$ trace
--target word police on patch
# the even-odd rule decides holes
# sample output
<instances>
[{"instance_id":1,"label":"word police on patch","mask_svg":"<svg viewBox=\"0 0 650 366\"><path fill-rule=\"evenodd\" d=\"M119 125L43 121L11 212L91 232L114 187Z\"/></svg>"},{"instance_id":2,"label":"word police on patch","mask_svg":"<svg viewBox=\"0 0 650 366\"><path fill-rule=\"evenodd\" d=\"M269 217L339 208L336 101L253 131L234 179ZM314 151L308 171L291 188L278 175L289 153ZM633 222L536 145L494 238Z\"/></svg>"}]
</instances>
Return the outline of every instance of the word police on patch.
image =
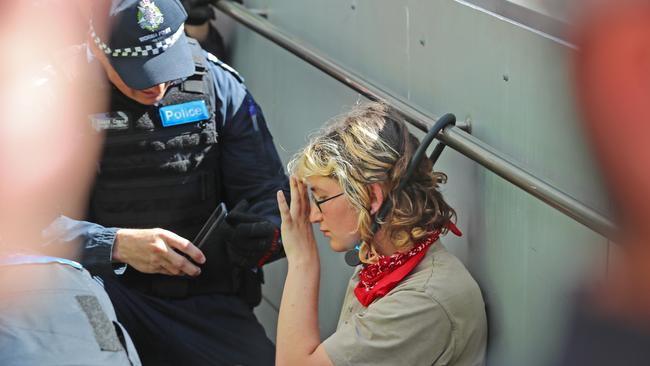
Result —
<instances>
[{"instance_id":1,"label":"word police on patch","mask_svg":"<svg viewBox=\"0 0 650 366\"><path fill-rule=\"evenodd\" d=\"M195 122L209 119L209 114L206 103L202 100L180 104L167 106L159 109L162 125L166 127Z\"/></svg>"}]
</instances>

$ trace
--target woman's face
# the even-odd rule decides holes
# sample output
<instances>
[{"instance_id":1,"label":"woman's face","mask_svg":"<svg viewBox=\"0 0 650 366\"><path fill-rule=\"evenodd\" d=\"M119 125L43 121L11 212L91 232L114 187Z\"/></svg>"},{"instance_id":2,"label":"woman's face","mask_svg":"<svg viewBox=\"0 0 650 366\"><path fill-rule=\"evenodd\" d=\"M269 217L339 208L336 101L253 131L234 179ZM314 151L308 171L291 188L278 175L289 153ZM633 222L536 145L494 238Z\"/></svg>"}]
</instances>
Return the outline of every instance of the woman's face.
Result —
<instances>
[{"instance_id":1,"label":"woman's face","mask_svg":"<svg viewBox=\"0 0 650 366\"><path fill-rule=\"evenodd\" d=\"M311 223L318 223L320 231L330 240L330 247L337 252L343 252L352 249L360 240L360 235L358 234L357 225L359 215L358 211L349 201L345 194L334 198L320 204L320 211L315 201L321 201L340 194L343 190L335 179L325 177L310 177L306 179L310 189L312 198L311 202L310 219Z\"/></svg>"}]
</instances>

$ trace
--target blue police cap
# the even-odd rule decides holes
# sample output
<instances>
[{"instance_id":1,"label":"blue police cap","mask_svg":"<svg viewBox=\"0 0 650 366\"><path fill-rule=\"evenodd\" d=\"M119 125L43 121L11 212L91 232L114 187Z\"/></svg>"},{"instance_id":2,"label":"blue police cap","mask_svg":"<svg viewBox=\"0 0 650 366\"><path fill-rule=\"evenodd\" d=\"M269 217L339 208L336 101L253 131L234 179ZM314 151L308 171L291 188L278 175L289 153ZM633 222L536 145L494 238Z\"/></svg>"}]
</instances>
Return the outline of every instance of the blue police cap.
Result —
<instances>
[{"instance_id":1,"label":"blue police cap","mask_svg":"<svg viewBox=\"0 0 650 366\"><path fill-rule=\"evenodd\" d=\"M184 32L184 22L188 15L179 0L112 0L107 15L108 19L102 19L94 12L91 24L91 35L98 48L104 52L119 75L128 86L135 89L146 89L158 84L187 77L193 74L195 69L190 47ZM101 37L92 24L101 22L110 28L108 37Z\"/></svg>"}]
</instances>

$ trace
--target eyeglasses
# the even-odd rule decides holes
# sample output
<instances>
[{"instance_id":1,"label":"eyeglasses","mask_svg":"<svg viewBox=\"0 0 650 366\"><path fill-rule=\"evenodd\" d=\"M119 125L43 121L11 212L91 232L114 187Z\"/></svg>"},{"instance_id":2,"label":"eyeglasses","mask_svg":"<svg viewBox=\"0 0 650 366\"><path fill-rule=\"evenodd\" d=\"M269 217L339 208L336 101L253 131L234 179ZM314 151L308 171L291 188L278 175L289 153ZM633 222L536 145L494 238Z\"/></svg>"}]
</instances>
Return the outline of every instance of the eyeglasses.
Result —
<instances>
[{"instance_id":1,"label":"eyeglasses","mask_svg":"<svg viewBox=\"0 0 650 366\"><path fill-rule=\"evenodd\" d=\"M343 192L340 193L330 197L325 198L321 200L316 200L312 193L312 195L311 196L313 201L316 205L320 212L322 213L321 203L322 204L336 198L343 195L345 193Z\"/></svg>"}]
</instances>

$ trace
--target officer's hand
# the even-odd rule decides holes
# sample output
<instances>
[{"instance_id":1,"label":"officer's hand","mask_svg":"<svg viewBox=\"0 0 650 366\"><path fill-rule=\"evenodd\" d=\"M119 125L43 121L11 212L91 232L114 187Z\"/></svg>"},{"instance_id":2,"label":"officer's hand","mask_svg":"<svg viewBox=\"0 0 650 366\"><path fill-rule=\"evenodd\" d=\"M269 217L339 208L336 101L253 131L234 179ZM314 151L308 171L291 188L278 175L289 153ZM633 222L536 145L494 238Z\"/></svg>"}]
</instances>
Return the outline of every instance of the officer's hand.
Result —
<instances>
[{"instance_id":1,"label":"officer's hand","mask_svg":"<svg viewBox=\"0 0 650 366\"><path fill-rule=\"evenodd\" d=\"M113 261L125 263L144 273L158 273L170 275L183 275L198 276L201 272L199 267L177 252L177 250L187 255L196 263L203 264L206 260L203 253L189 241L167 230L157 228L155 229L118 229L113 249Z\"/></svg>"},{"instance_id":2,"label":"officer's hand","mask_svg":"<svg viewBox=\"0 0 650 366\"><path fill-rule=\"evenodd\" d=\"M232 229L232 234L226 239L227 247L227 251L231 262L239 266L246 268L260 267L264 264L279 258L283 255L282 246L280 240L280 231L278 226L261 216L247 212L248 210L248 205L246 201L240 201L228 215L226 220Z\"/></svg>"}]
</instances>

